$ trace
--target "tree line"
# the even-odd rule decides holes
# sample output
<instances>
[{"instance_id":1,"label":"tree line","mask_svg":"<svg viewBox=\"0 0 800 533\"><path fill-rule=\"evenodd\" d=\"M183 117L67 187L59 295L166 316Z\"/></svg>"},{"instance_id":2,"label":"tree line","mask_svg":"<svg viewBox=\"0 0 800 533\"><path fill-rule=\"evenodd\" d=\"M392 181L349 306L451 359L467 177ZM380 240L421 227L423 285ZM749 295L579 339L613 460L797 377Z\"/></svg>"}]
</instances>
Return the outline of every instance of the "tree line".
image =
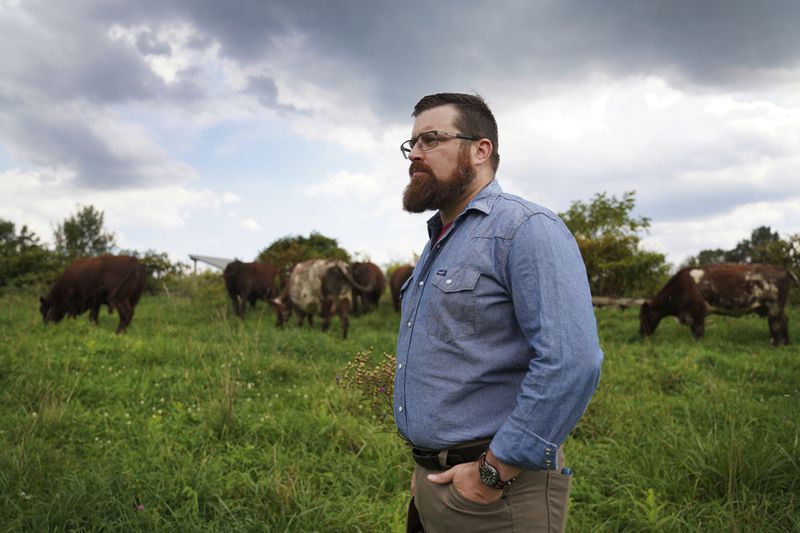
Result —
<instances>
[{"instance_id":1,"label":"tree line","mask_svg":"<svg viewBox=\"0 0 800 533\"><path fill-rule=\"evenodd\" d=\"M574 201L566 211L559 214L576 239L585 263L592 293L597 296L628 297L648 297L656 293L668 278L671 266L662 253L641 249L641 238L649 229L651 220L647 217L634 215L636 191L628 191L619 198L604 192L596 194L588 201ZM114 233L105 228L104 213L91 206L79 207L78 211L65 219L53 230L54 245L51 249L42 244L39 238L24 225L18 230L13 222L0 219L0 287L29 285L46 282L74 258L113 253L135 256L144 263L152 281L168 276L181 275L187 272L188 264L170 261L167 253L150 250L144 252L118 249ZM694 266L723 262L746 263L766 263L784 267L800 274L800 232L783 238L767 226L760 226L730 250L708 249L688 258L682 266ZM335 239L313 231L309 236L291 235L277 239L258 253L254 260L272 264L285 275L301 260L316 258L334 258L350 262L351 256Z\"/></svg>"}]
</instances>

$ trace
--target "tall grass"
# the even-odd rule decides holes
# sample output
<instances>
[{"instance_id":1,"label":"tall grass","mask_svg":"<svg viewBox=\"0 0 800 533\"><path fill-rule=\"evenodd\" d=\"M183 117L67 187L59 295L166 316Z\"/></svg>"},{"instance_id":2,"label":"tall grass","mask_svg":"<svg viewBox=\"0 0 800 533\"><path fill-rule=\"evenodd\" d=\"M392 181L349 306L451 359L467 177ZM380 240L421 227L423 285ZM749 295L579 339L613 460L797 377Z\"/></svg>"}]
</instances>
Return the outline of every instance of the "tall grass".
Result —
<instances>
[{"instance_id":1,"label":"tall grass","mask_svg":"<svg viewBox=\"0 0 800 533\"><path fill-rule=\"evenodd\" d=\"M372 352L377 365L383 352L393 353L398 317L387 302L376 313L352 318L349 338L344 342L336 323L327 334L291 323L285 330L276 330L274 314L262 304L242 321L233 317L220 280L200 280L164 295L144 297L127 334L115 336L116 316L103 315L97 328L85 316L48 327L41 325L34 292L17 292L0 295L0 531L84 530L185 531L402 531L412 462L391 425L374 414L367 399L335 383L357 352ZM688 329L664 322L652 340L640 341L635 310L603 309L596 313L606 358L599 390L565 447L568 462L575 472L568 527L572 531L800 531L800 351L796 346L770 349L766 321L757 317L710 319L705 340L694 343ZM800 311L790 309L790 328L800 340Z\"/></svg>"}]
</instances>

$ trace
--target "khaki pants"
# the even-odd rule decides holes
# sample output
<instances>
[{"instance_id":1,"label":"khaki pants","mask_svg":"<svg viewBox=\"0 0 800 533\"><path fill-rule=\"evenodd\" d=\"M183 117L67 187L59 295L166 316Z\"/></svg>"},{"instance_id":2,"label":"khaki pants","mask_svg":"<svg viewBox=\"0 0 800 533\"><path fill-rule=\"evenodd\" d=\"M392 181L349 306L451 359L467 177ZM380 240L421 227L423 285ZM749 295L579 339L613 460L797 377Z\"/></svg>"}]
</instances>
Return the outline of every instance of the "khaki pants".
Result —
<instances>
[{"instance_id":1,"label":"khaki pants","mask_svg":"<svg viewBox=\"0 0 800 533\"><path fill-rule=\"evenodd\" d=\"M487 505L474 502L463 497L452 484L440 485L428 481L426 475L434 472L415 465L415 493L414 500L426 533L483 533L511 532L520 533L537 532L550 533L563 532L565 528L571 475L560 474L560 470L522 471L507 491L506 497ZM563 465L563 459L559 456L559 465Z\"/></svg>"}]
</instances>

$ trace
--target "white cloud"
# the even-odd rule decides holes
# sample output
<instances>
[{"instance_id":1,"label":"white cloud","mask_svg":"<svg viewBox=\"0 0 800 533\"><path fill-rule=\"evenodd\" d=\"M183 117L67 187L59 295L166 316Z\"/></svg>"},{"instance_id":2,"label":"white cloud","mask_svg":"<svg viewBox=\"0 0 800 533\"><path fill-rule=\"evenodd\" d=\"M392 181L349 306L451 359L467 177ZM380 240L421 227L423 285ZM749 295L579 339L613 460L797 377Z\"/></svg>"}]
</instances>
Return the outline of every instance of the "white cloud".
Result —
<instances>
[{"instance_id":1,"label":"white cloud","mask_svg":"<svg viewBox=\"0 0 800 533\"><path fill-rule=\"evenodd\" d=\"M381 195L382 189L381 180L375 176L367 174L352 173L343 170L326 176L325 181L305 187L305 193L312 196L318 196L333 197L346 200L355 199L359 201L364 202L377 197Z\"/></svg>"},{"instance_id":2,"label":"white cloud","mask_svg":"<svg viewBox=\"0 0 800 533\"><path fill-rule=\"evenodd\" d=\"M261 230L261 228L257 222L252 218L246 218L241 221L240 226L245 229L252 232L256 232Z\"/></svg>"},{"instance_id":3,"label":"white cloud","mask_svg":"<svg viewBox=\"0 0 800 533\"><path fill-rule=\"evenodd\" d=\"M77 206L91 205L105 213L105 225L110 228L149 228L156 231L172 229L188 225L193 215L199 215L206 211L218 211L222 206L238 202L238 197L230 193L217 193L207 189L196 189L178 185L167 185L143 189L131 189L120 191L99 191L73 187L70 180L58 175L51 176L42 172L13 168L0 172L0 198L13 198L13 202L0 202L0 216L21 225L26 224L45 241L49 241L55 226L77 211Z\"/></svg>"},{"instance_id":4,"label":"white cloud","mask_svg":"<svg viewBox=\"0 0 800 533\"><path fill-rule=\"evenodd\" d=\"M690 218L672 222L654 222L650 234L641 241L641 248L669 254L669 259L676 267L689 257L705 249L732 249L740 241L750 237L752 230L761 226L768 226L785 238L800 231L800 195L782 201L745 204L735 207L729 212L719 216Z\"/></svg>"}]
</instances>

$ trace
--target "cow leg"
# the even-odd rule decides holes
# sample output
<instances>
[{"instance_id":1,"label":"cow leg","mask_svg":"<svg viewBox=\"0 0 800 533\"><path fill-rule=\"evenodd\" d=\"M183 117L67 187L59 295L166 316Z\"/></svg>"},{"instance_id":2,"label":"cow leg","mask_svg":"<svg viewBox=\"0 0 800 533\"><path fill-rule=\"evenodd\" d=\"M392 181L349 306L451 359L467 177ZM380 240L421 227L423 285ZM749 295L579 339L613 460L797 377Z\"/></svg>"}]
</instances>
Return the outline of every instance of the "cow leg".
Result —
<instances>
[{"instance_id":1,"label":"cow leg","mask_svg":"<svg viewBox=\"0 0 800 533\"><path fill-rule=\"evenodd\" d=\"M98 323L98 319L101 306L101 303L97 302L93 302L91 307L90 314L90 319L96 326Z\"/></svg>"},{"instance_id":2,"label":"cow leg","mask_svg":"<svg viewBox=\"0 0 800 533\"><path fill-rule=\"evenodd\" d=\"M284 314L284 305L274 300L268 300L269 304L275 309L277 318L276 327L283 328L285 319Z\"/></svg>"},{"instance_id":3,"label":"cow leg","mask_svg":"<svg viewBox=\"0 0 800 533\"><path fill-rule=\"evenodd\" d=\"M691 320L690 325L693 336L696 340L700 339L704 336L705 328L704 326L705 318L704 314L696 314L691 316Z\"/></svg>"},{"instance_id":4,"label":"cow leg","mask_svg":"<svg viewBox=\"0 0 800 533\"><path fill-rule=\"evenodd\" d=\"M118 327L115 333L120 334L127 328L131 321L134 313L133 307L126 301L122 301L117 304L116 307L118 311L120 319Z\"/></svg>"},{"instance_id":5,"label":"cow leg","mask_svg":"<svg viewBox=\"0 0 800 533\"><path fill-rule=\"evenodd\" d=\"M785 345L789 345L790 343L788 327L788 317L784 314L782 314L782 324L783 340Z\"/></svg>"},{"instance_id":6,"label":"cow leg","mask_svg":"<svg viewBox=\"0 0 800 533\"><path fill-rule=\"evenodd\" d=\"M784 313L782 312L776 315L770 315L768 318L768 322L772 346L776 347L783 343L788 344L788 320Z\"/></svg>"},{"instance_id":7,"label":"cow leg","mask_svg":"<svg viewBox=\"0 0 800 533\"><path fill-rule=\"evenodd\" d=\"M233 301L233 307L235 316L243 318L244 314L245 306L240 294L239 296L238 293Z\"/></svg>"},{"instance_id":8,"label":"cow leg","mask_svg":"<svg viewBox=\"0 0 800 533\"><path fill-rule=\"evenodd\" d=\"M347 337L349 326L349 321L347 312L349 307L346 301L342 301L344 302L340 302L338 311L340 319L342 326L343 339L346 339Z\"/></svg>"}]
</instances>

